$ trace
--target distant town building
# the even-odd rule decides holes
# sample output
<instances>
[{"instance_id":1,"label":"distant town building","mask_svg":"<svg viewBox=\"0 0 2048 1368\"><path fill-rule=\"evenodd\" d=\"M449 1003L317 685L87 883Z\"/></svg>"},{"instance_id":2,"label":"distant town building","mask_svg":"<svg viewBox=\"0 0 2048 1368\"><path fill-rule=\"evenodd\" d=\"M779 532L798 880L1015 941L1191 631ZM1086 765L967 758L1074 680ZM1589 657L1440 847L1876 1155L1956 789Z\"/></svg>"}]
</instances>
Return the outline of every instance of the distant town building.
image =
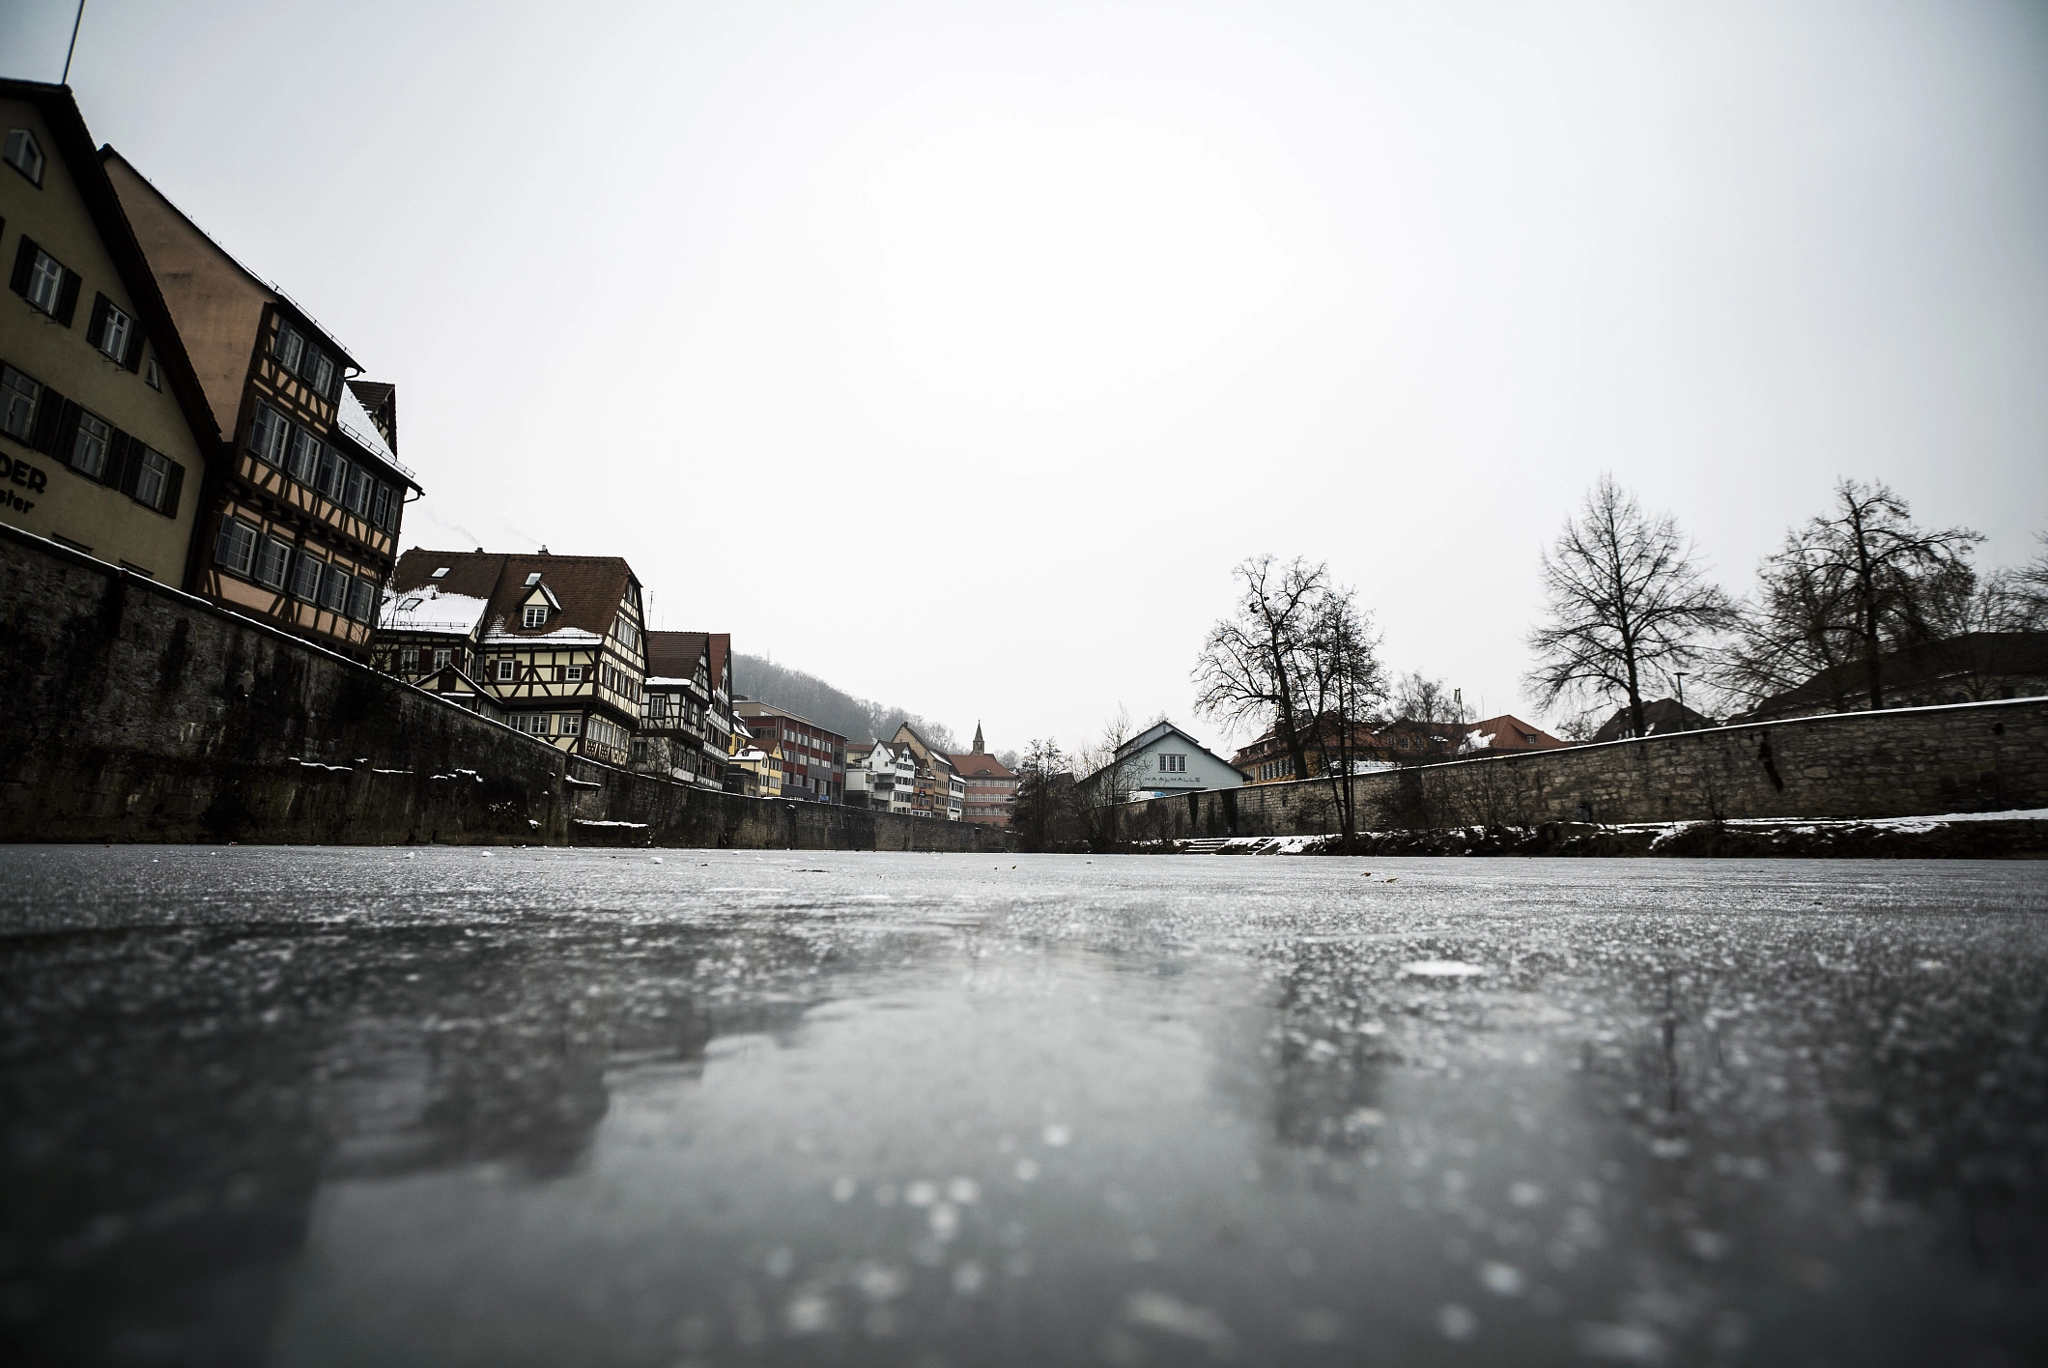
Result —
<instances>
[{"instance_id":1,"label":"distant town building","mask_svg":"<svg viewBox=\"0 0 2048 1368\"><path fill-rule=\"evenodd\" d=\"M641 584L622 558L453 552L413 549L398 562L381 622L375 662L379 668L414 679L430 659L422 651L465 650L476 665L469 676L485 686L509 725L570 752L611 764L626 765L642 713L646 664ZM474 613L474 624L458 643L447 629Z\"/></svg>"},{"instance_id":2,"label":"distant town building","mask_svg":"<svg viewBox=\"0 0 2048 1368\"><path fill-rule=\"evenodd\" d=\"M971 751L947 756L963 784L962 820L984 825L1007 826L1011 819L1019 776L994 756L986 752L981 726L978 722Z\"/></svg>"},{"instance_id":3,"label":"distant town building","mask_svg":"<svg viewBox=\"0 0 2048 1368\"><path fill-rule=\"evenodd\" d=\"M8 263L14 304L0 310L0 521L179 588L186 586L206 471L221 472L219 428L158 285L67 87L0 80L0 262Z\"/></svg>"},{"instance_id":4,"label":"distant town building","mask_svg":"<svg viewBox=\"0 0 2048 1368\"><path fill-rule=\"evenodd\" d=\"M949 757L935 748L906 721L900 725L891 742L907 748L916 763L911 816L960 821L965 807L966 784Z\"/></svg>"},{"instance_id":5,"label":"distant town building","mask_svg":"<svg viewBox=\"0 0 2048 1368\"><path fill-rule=\"evenodd\" d=\"M1568 748L1573 744L1561 739L1510 714L1459 725L1460 740L1457 753L1462 756L1481 754L1527 752Z\"/></svg>"},{"instance_id":6,"label":"distant town building","mask_svg":"<svg viewBox=\"0 0 2048 1368\"><path fill-rule=\"evenodd\" d=\"M1119 802L1183 792L1235 788L1246 784L1243 773L1171 722L1163 721L1143 731L1117 749L1110 763L1078 781L1081 788L1097 797Z\"/></svg>"},{"instance_id":7,"label":"distant town building","mask_svg":"<svg viewBox=\"0 0 2048 1368\"><path fill-rule=\"evenodd\" d=\"M652 631L648 633L648 675L645 682L645 703L640 731L632 742L634 766L709 789L724 789L730 727L721 732L710 724L717 707L711 671L711 633Z\"/></svg>"},{"instance_id":8,"label":"distant town building","mask_svg":"<svg viewBox=\"0 0 2048 1368\"><path fill-rule=\"evenodd\" d=\"M913 812L917 769L915 759L907 746L878 741L847 745L846 800L849 805L906 815Z\"/></svg>"},{"instance_id":9,"label":"distant town building","mask_svg":"<svg viewBox=\"0 0 2048 1368\"><path fill-rule=\"evenodd\" d=\"M1367 772L1393 764L1387 743L1371 725L1354 720L1350 725L1348 746L1344 740L1344 729L1337 718L1325 717L1319 725L1305 726L1301 738L1310 778L1337 773L1348 759L1354 773ZM1298 778L1295 759L1276 726L1233 755L1230 764L1244 774L1248 783L1256 784L1291 781Z\"/></svg>"},{"instance_id":10,"label":"distant town building","mask_svg":"<svg viewBox=\"0 0 2048 1368\"><path fill-rule=\"evenodd\" d=\"M2048 694L2048 632L1982 632L1965 634L1887 652L1879 658L1886 708L1974 702ZM1862 660L1831 667L1794 688L1767 698L1734 721L1757 721L1860 710L1868 707L1868 668Z\"/></svg>"},{"instance_id":11,"label":"distant town building","mask_svg":"<svg viewBox=\"0 0 2048 1368\"><path fill-rule=\"evenodd\" d=\"M734 705L735 722L749 732L759 747L770 741L780 746L779 792L764 791L763 795L832 803L843 802L846 758L846 737L794 713L761 702L742 700Z\"/></svg>"},{"instance_id":12,"label":"distant town building","mask_svg":"<svg viewBox=\"0 0 2048 1368\"><path fill-rule=\"evenodd\" d=\"M421 486L396 456L395 397L385 385L374 391L387 425L381 430L348 379L362 368L332 334L276 287L254 274L193 223L120 154L107 147L102 163L158 281L230 454L229 468L209 488L197 531L198 554L187 587L223 606L257 617L334 650L367 659L379 610L380 588L392 573L404 502Z\"/></svg>"},{"instance_id":13,"label":"distant town building","mask_svg":"<svg viewBox=\"0 0 2048 1368\"><path fill-rule=\"evenodd\" d=\"M1651 736L1713 727L1717 725L1712 719L1688 707L1684 707L1673 697L1644 702L1645 726L1641 735ZM1598 730L1590 740L1595 743L1632 739L1638 736L1631 710L1624 704Z\"/></svg>"}]
</instances>

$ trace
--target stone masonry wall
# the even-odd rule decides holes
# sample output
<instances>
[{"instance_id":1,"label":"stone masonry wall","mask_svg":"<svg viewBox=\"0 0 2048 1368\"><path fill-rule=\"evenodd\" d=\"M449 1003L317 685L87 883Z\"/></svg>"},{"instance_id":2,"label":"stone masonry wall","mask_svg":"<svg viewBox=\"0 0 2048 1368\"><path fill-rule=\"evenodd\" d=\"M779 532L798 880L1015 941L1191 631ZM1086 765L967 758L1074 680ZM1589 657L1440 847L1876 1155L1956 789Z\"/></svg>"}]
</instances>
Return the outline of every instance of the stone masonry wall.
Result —
<instances>
[{"instance_id":1,"label":"stone masonry wall","mask_svg":"<svg viewBox=\"0 0 2048 1368\"><path fill-rule=\"evenodd\" d=\"M0 609L0 840L315 843L562 843L972 851L1005 848L1005 834L965 824L704 791L578 759L353 662L135 574L0 525L0 570L8 590Z\"/></svg>"},{"instance_id":2,"label":"stone masonry wall","mask_svg":"<svg viewBox=\"0 0 2048 1368\"><path fill-rule=\"evenodd\" d=\"M1353 781L1360 830L1385 830L1475 826L1536 826L1553 822L1632 823L1768 817L1890 817L2048 807L2048 697L1843 714L1689 732L1554 751L1480 758L1362 776ZM1308 780L1147 800L1120 810L1122 835L1132 841L1195 837L1320 835L1338 830L1331 782Z\"/></svg>"}]
</instances>

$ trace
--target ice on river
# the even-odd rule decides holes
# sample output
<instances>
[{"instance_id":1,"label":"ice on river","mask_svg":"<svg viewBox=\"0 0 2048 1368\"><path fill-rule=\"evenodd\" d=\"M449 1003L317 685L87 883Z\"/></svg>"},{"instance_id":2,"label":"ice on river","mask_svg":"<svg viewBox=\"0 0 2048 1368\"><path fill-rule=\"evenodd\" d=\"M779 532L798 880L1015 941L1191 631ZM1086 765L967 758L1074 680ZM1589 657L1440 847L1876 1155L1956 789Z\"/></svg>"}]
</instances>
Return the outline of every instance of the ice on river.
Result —
<instances>
[{"instance_id":1,"label":"ice on river","mask_svg":"<svg viewBox=\"0 0 2048 1368\"><path fill-rule=\"evenodd\" d=\"M2048 918L2039 864L1374 859L1273 861L732 852L234 849L14 849L3 891L0 1312L26 1359L546 1364L885 1363L2018 1363L2048 1359Z\"/></svg>"}]
</instances>

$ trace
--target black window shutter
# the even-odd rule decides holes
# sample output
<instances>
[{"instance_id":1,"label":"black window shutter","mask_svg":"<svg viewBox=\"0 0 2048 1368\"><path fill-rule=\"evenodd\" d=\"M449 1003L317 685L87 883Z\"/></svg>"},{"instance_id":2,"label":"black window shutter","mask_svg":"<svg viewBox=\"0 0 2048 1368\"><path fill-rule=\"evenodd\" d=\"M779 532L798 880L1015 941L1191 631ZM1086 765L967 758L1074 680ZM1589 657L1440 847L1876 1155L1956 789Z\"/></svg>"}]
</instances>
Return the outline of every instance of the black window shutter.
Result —
<instances>
[{"instance_id":1,"label":"black window shutter","mask_svg":"<svg viewBox=\"0 0 2048 1368\"><path fill-rule=\"evenodd\" d=\"M123 486L127 467L130 461L130 451L132 440L123 430L115 429L110 440L107 458L100 477L103 484L112 487L119 488Z\"/></svg>"},{"instance_id":2,"label":"black window shutter","mask_svg":"<svg viewBox=\"0 0 2048 1368\"><path fill-rule=\"evenodd\" d=\"M10 289L17 294L26 297L31 273L38 250L37 244L24 234L19 240L17 255L10 282Z\"/></svg>"},{"instance_id":3,"label":"black window shutter","mask_svg":"<svg viewBox=\"0 0 2048 1368\"><path fill-rule=\"evenodd\" d=\"M78 275L67 268L64 273L56 310L52 317L62 326L71 327L75 315L75 308L80 288L80 279Z\"/></svg>"},{"instance_id":4,"label":"black window shutter","mask_svg":"<svg viewBox=\"0 0 2048 1368\"><path fill-rule=\"evenodd\" d=\"M57 436L64 414L65 396L45 385L39 394L35 417L35 425L30 436L30 445L35 449L51 455L57 455Z\"/></svg>"},{"instance_id":5,"label":"black window shutter","mask_svg":"<svg viewBox=\"0 0 2048 1368\"><path fill-rule=\"evenodd\" d=\"M135 495L142 463L144 444L130 437L128 444L118 487L121 493L131 497Z\"/></svg>"},{"instance_id":6,"label":"black window shutter","mask_svg":"<svg viewBox=\"0 0 2048 1368\"><path fill-rule=\"evenodd\" d=\"M97 348L101 347L111 305L111 301L103 294L96 293L94 304L89 319L86 340L90 346Z\"/></svg>"},{"instance_id":7,"label":"black window shutter","mask_svg":"<svg viewBox=\"0 0 2048 1368\"><path fill-rule=\"evenodd\" d=\"M56 426L53 445L49 453L59 461L69 464L73 454L82 410L77 403L67 400L62 405L63 410Z\"/></svg>"},{"instance_id":8,"label":"black window shutter","mask_svg":"<svg viewBox=\"0 0 2048 1368\"><path fill-rule=\"evenodd\" d=\"M158 511L173 519L177 517L185 469L183 465L175 462L170 462L166 483Z\"/></svg>"},{"instance_id":9,"label":"black window shutter","mask_svg":"<svg viewBox=\"0 0 2048 1368\"><path fill-rule=\"evenodd\" d=\"M144 337L138 322L131 320L130 334L126 357L121 361L124 368L131 372L138 372L141 364L144 347Z\"/></svg>"}]
</instances>

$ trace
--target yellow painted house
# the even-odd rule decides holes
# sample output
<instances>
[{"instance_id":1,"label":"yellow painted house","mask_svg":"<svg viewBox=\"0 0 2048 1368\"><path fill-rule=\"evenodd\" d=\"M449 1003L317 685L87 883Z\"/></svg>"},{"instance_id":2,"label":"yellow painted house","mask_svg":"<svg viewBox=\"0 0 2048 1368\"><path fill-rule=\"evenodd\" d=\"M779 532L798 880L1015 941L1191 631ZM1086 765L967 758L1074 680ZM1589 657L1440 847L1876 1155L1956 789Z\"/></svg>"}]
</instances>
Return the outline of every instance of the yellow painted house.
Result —
<instances>
[{"instance_id":1,"label":"yellow painted house","mask_svg":"<svg viewBox=\"0 0 2048 1368\"><path fill-rule=\"evenodd\" d=\"M219 430L155 279L67 87L0 80L0 262L9 271L9 291L0 298L0 521L177 587L187 583L203 489L223 459Z\"/></svg>"}]
</instances>

